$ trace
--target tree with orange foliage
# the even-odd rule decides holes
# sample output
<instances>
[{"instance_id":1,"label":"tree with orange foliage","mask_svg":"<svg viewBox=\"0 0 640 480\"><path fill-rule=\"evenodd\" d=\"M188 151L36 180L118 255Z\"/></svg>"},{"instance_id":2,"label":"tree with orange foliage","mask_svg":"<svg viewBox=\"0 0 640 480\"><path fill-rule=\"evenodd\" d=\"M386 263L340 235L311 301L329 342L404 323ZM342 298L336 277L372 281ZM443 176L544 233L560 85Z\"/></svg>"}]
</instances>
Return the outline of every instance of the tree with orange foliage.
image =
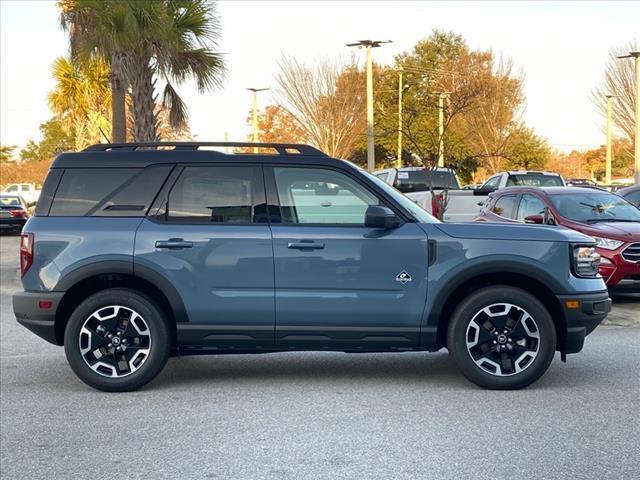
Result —
<instances>
[{"instance_id":1,"label":"tree with orange foliage","mask_svg":"<svg viewBox=\"0 0 640 480\"><path fill-rule=\"evenodd\" d=\"M258 117L258 136L259 142L268 143L306 143L308 140L303 129L298 124L292 115L288 113L285 109L277 105L268 105L263 112L259 112ZM247 123L252 124L252 115L247 116ZM252 134L248 137L252 140Z\"/></svg>"}]
</instances>

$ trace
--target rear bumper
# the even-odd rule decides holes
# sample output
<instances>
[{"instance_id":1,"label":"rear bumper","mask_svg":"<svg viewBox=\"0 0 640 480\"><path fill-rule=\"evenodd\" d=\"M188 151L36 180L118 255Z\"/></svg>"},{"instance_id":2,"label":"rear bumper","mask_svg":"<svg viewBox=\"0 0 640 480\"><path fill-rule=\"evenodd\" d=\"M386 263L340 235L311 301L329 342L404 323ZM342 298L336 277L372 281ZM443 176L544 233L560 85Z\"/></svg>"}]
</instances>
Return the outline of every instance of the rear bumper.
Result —
<instances>
[{"instance_id":1,"label":"rear bumper","mask_svg":"<svg viewBox=\"0 0 640 480\"><path fill-rule=\"evenodd\" d=\"M22 229L26 223L27 219L23 218L12 218L0 217L0 230L15 230Z\"/></svg>"},{"instance_id":2,"label":"rear bumper","mask_svg":"<svg viewBox=\"0 0 640 480\"><path fill-rule=\"evenodd\" d=\"M558 350L565 353L577 353L582 349L586 336L592 332L602 321L607 315L611 309L611 300L608 295L607 290L595 293L566 295L558 295L557 297L563 307L566 323L566 334L558 346ZM574 302L578 302L578 308L569 308L566 302Z\"/></svg>"},{"instance_id":3,"label":"rear bumper","mask_svg":"<svg viewBox=\"0 0 640 480\"><path fill-rule=\"evenodd\" d=\"M62 341L59 341L55 329L55 317L59 302L65 292L18 292L13 295L13 308L16 319L19 323L40 337L55 345L62 345ZM51 302L51 308L41 308L41 302Z\"/></svg>"}]
</instances>

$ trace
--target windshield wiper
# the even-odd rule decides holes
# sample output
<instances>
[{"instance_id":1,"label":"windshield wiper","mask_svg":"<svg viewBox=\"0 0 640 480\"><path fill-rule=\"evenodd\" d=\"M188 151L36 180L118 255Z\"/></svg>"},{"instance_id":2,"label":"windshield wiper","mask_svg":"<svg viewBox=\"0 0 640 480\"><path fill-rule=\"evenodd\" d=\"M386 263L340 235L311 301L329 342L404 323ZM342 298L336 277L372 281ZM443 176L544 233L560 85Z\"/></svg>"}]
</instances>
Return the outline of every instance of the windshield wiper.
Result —
<instances>
[{"instance_id":1,"label":"windshield wiper","mask_svg":"<svg viewBox=\"0 0 640 480\"><path fill-rule=\"evenodd\" d=\"M640 222L640 220L627 219L615 218L593 218L591 219L587 219L586 221L587 223L608 222Z\"/></svg>"}]
</instances>

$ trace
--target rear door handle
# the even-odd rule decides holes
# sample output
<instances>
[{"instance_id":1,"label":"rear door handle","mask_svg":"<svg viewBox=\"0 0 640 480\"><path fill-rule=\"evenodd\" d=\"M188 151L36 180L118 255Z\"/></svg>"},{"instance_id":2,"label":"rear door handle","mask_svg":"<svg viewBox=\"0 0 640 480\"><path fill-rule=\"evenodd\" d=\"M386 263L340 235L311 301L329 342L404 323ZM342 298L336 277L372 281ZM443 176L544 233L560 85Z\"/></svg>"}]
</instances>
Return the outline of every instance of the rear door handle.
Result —
<instances>
[{"instance_id":1,"label":"rear door handle","mask_svg":"<svg viewBox=\"0 0 640 480\"><path fill-rule=\"evenodd\" d=\"M173 238L168 240L162 241L159 240L155 242L155 247L161 249L159 248L166 249L176 249L193 248L193 242L187 241L180 238Z\"/></svg>"},{"instance_id":2,"label":"rear door handle","mask_svg":"<svg viewBox=\"0 0 640 480\"><path fill-rule=\"evenodd\" d=\"M298 242L290 242L286 245L288 249L297 249L304 250L308 249L311 250L315 250L324 249L325 245L322 243L318 243L311 241L302 241Z\"/></svg>"}]
</instances>

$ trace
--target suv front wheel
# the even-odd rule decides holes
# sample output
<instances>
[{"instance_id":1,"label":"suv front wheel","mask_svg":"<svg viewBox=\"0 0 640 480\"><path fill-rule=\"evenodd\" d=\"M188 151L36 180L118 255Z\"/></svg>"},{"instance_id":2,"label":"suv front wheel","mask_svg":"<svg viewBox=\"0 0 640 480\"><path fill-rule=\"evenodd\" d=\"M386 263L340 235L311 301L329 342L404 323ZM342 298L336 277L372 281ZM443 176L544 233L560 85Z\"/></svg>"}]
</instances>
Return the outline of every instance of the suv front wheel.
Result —
<instances>
[{"instance_id":1,"label":"suv front wheel","mask_svg":"<svg viewBox=\"0 0 640 480\"><path fill-rule=\"evenodd\" d=\"M153 379L162 369L166 363L170 354L170 334L165 317L162 312L150 299L133 290L125 289L109 289L97 293L84 300L73 312L66 327L64 341L66 357L72 369L81 380L92 387L105 391L130 391L141 387Z\"/></svg>"},{"instance_id":2,"label":"suv front wheel","mask_svg":"<svg viewBox=\"0 0 640 480\"><path fill-rule=\"evenodd\" d=\"M534 382L546 372L553 358L556 346L556 333L553 321L549 313L539 300L524 290L506 286L493 286L478 290L463 300L454 312L448 328L447 343L449 351L465 377L482 387L492 389L517 389L525 387Z\"/></svg>"}]
</instances>

